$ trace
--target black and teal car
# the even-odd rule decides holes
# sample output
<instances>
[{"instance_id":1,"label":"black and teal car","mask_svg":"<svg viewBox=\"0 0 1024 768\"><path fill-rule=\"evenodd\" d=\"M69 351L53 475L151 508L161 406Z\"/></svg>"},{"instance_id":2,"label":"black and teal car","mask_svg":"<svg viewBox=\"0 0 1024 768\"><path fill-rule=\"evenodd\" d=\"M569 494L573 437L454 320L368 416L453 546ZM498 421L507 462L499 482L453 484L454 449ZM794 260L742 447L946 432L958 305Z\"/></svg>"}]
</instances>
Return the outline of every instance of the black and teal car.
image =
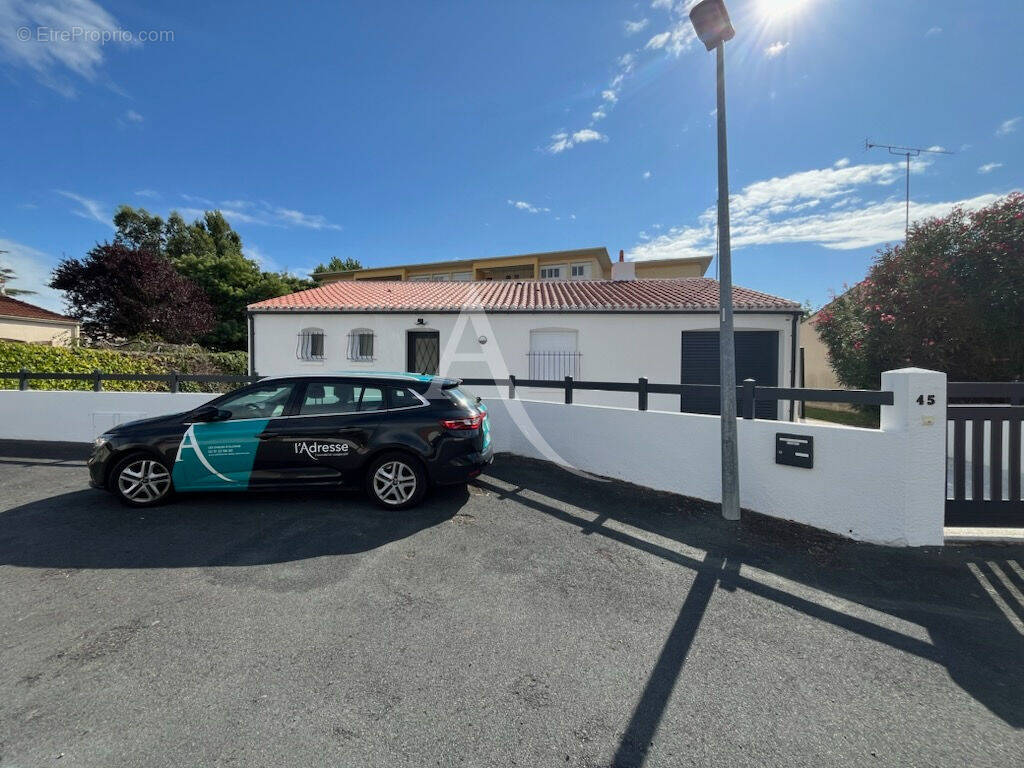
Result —
<instances>
[{"instance_id":1,"label":"black and teal car","mask_svg":"<svg viewBox=\"0 0 1024 768\"><path fill-rule=\"evenodd\" d=\"M167 501L175 492L310 488L363 488L382 507L402 510L420 502L431 485L464 483L479 474L493 459L487 406L467 392L457 379L407 374L339 373L268 378L224 395L188 412L125 423L96 438L89 463L91 485L111 491L129 506L148 507Z\"/></svg>"}]
</instances>

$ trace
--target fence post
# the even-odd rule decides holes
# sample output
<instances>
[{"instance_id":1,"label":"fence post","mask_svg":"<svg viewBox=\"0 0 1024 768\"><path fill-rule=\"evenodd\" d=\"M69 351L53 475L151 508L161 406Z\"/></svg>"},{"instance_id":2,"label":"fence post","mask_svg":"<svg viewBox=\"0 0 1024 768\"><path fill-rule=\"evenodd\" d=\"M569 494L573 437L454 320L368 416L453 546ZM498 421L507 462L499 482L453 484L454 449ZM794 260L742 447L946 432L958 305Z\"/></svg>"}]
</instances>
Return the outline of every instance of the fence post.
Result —
<instances>
[{"instance_id":1,"label":"fence post","mask_svg":"<svg viewBox=\"0 0 1024 768\"><path fill-rule=\"evenodd\" d=\"M756 391L755 393L756 383L754 379L748 378L743 381L743 419L754 419Z\"/></svg>"},{"instance_id":2,"label":"fence post","mask_svg":"<svg viewBox=\"0 0 1024 768\"><path fill-rule=\"evenodd\" d=\"M28 388L28 368L22 367L19 371L19 391L26 391Z\"/></svg>"},{"instance_id":3,"label":"fence post","mask_svg":"<svg viewBox=\"0 0 1024 768\"><path fill-rule=\"evenodd\" d=\"M510 374L508 381L508 395L509 399L515 399L516 395L516 377Z\"/></svg>"},{"instance_id":4,"label":"fence post","mask_svg":"<svg viewBox=\"0 0 1024 768\"><path fill-rule=\"evenodd\" d=\"M102 391L102 384L101 371L98 369L94 369L93 374L93 391L98 392Z\"/></svg>"},{"instance_id":5,"label":"fence post","mask_svg":"<svg viewBox=\"0 0 1024 768\"><path fill-rule=\"evenodd\" d=\"M564 376L565 394L565 404L573 404L573 376Z\"/></svg>"},{"instance_id":6,"label":"fence post","mask_svg":"<svg viewBox=\"0 0 1024 768\"><path fill-rule=\"evenodd\" d=\"M179 393L179 374L175 371L171 371L169 378L169 389L171 393Z\"/></svg>"},{"instance_id":7,"label":"fence post","mask_svg":"<svg viewBox=\"0 0 1024 768\"><path fill-rule=\"evenodd\" d=\"M638 410L643 411L648 410L648 380L645 376L638 379Z\"/></svg>"}]
</instances>

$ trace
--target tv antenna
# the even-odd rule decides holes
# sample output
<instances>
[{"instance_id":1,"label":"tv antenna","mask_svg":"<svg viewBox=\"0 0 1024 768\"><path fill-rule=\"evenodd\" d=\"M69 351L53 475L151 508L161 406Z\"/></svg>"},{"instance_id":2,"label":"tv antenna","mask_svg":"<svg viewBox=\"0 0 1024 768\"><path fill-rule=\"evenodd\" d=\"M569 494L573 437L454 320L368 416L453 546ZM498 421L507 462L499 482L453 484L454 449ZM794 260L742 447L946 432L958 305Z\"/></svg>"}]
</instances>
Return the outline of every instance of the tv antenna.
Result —
<instances>
[{"instance_id":1,"label":"tv antenna","mask_svg":"<svg viewBox=\"0 0 1024 768\"><path fill-rule=\"evenodd\" d=\"M873 143L865 139L865 151L874 148L880 148L887 149L890 155L904 156L906 161L906 211L905 240L909 233L910 178L910 163L911 157L918 157L921 153L942 154L950 155L954 152L939 148L927 148L907 147L895 145L886 145Z\"/></svg>"}]
</instances>

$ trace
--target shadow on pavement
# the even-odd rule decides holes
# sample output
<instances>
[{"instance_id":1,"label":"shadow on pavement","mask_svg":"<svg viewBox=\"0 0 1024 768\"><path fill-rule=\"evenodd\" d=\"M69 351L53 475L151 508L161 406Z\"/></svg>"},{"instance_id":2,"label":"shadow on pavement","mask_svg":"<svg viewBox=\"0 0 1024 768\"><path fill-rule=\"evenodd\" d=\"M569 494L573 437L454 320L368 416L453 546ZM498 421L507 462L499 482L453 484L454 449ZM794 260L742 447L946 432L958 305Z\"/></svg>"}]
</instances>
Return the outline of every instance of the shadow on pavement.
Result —
<instances>
[{"instance_id":1,"label":"shadow on pavement","mask_svg":"<svg viewBox=\"0 0 1024 768\"><path fill-rule=\"evenodd\" d=\"M516 458L498 462L477 482L485 489L580 528L582 534L605 536L696 572L694 582L634 710L617 752L614 766L642 766L715 586L747 591L843 629L945 666L953 681L1014 728L1024 726L1024 664L1024 639L993 601L982 595L967 563L1021 557L1024 549L1018 547L901 549L855 543L808 528L745 512L742 524L730 524L719 518L717 505L628 485L589 480L544 462ZM842 611L798 593L800 584L926 628L930 642ZM610 520L674 541L706 554L691 554L606 525ZM764 578L744 565L796 583L794 590L782 589L778 579ZM595 520L581 517L577 507L597 515ZM513 488L500 487L493 479Z\"/></svg>"},{"instance_id":2,"label":"shadow on pavement","mask_svg":"<svg viewBox=\"0 0 1024 768\"><path fill-rule=\"evenodd\" d=\"M169 505L142 512L126 509L104 491L83 490L37 501L0 513L0 565L51 568L171 568L258 565L367 551L412 535L452 518L469 498L465 489L444 489L430 496L419 508L395 513L372 506L357 493L336 492L223 494L181 497Z\"/></svg>"}]
</instances>

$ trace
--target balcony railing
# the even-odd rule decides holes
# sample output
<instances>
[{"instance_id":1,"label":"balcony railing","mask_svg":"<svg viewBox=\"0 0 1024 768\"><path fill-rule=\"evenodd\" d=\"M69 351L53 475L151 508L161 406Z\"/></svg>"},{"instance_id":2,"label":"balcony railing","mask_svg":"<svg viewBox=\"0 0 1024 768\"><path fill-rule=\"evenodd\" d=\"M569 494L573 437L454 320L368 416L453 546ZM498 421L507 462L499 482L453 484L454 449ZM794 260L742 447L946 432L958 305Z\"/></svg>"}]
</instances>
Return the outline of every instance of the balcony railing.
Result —
<instances>
[{"instance_id":1,"label":"balcony railing","mask_svg":"<svg viewBox=\"0 0 1024 768\"><path fill-rule=\"evenodd\" d=\"M567 375L577 379L580 374L581 353L577 352L557 351L532 351L527 354L529 365L529 378L534 380L553 381L563 381Z\"/></svg>"}]
</instances>

